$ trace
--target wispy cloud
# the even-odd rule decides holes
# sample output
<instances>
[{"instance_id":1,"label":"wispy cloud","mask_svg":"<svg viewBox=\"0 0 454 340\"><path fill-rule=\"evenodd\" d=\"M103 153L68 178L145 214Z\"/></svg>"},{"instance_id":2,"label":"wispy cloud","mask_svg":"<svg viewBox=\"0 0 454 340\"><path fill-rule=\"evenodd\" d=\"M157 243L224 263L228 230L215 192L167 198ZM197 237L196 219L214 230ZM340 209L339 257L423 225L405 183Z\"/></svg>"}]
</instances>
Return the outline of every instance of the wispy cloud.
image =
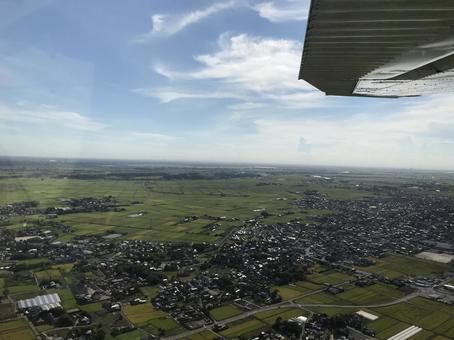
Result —
<instances>
[{"instance_id":1,"label":"wispy cloud","mask_svg":"<svg viewBox=\"0 0 454 340\"><path fill-rule=\"evenodd\" d=\"M132 135L134 137L139 138L145 141L150 143L161 144L166 144L170 142L178 140L179 138L175 136L160 133L144 132L133 132Z\"/></svg>"},{"instance_id":2,"label":"wispy cloud","mask_svg":"<svg viewBox=\"0 0 454 340\"><path fill-rule=\"evenodd\" d=\"M154 37L161 36L171 36L181 31L189 26L197 23L209 17L227 9L234 7L238 3L235 1L228 1L226 2L218 2L206 8L182 14L174 15L176 14L156 14L151 16L151 30L148 32L140 35L134 39L134 42L139 43L143 43L147 42Z\"/></svg>"},{"instance_id":3,"label":"wispy cloud","mask_svg":"<svg viewBox=\"0 0 454 340\"><path fill-rule=\"evenodd\" d=\"M285 1L279 0L281 1L276 1L262 2L257 4L252 7L259 15L261 17L273 22L280 23L278 22L296 21L307 20L309 8L310 0L289 0Z\"/></svg>"},{"instance_id":4,"label":"wispy cloud","mask_svg":"<svg viewBox=\"0 0 454 340\"><path fill-rule=\"evenodd\" d=\"M297 72L300 61L302 45L300 41L281 39L277 39L252 36L246 34L232 35L226 33L221 35L218 41L219 50L212 54L199 55L193 58L202 66L199 70L179 72L173 71L161 64L154 68L156 72L172 79L181 79L202 80L211 79L220 80L225 83L241 85L251 90L260 91L291 89L310 89L307 85L297 80Z\"/></svg>"},{"instance_id":5,"label":"wispy cloud","mask_svg":"<svg viewBox=\"0 0 454 340\"><path fill-rule=\"evenodd\" d=\"M93 132L98 131L106 127L107 126L79 113L65 110L60 110L52 106L43 105L33 110L12 107L0 104L0 121L6 123L10 123L30 124L34 126L54 127L62 127L76 130Z\"/></svg>"},{"instance_id":6,"label":"wispy cloud","mask_svg":"<svg viewBox=\"0 0 454 340\"><path fill-rule=\"evenodd\" d=\"M235 35L224 33L218 40L218 50L214 53L195 56L194 59L199 63L200 67L192 70L181 71L173 70L163 63L154 65L154 72L174 81L174 86L178 86L178 81L199 81L212 89L211 91L200 92L184 91L175 87L167 89L150 89L146 91L139 89L134 91L149 96L158 97L163 102L168 102L179 99L224 98L233 98L248 102L260 100L262 102L270 101L287 108L302 108L320 105L323 95L317 92L313 92L311 86L297 79L297 72L301 56L301 42L287 39L277 39L253 36L245 34Z\"/></svg>"},{"instance_id":7,"label":"wispy cloud","mask_svg":"<svg viewBox=\"0 0 454 340\"><path fill-rule=\"evenodd\" d=\"M246 97L240 94L236 93L223 92L203 91L196 91L184 90L169 88L138 88L131 90L135 93L148 97L158 98L162 103L169 103L176 100L183 99L245 99Z\"/></svg>"}]
</instances>

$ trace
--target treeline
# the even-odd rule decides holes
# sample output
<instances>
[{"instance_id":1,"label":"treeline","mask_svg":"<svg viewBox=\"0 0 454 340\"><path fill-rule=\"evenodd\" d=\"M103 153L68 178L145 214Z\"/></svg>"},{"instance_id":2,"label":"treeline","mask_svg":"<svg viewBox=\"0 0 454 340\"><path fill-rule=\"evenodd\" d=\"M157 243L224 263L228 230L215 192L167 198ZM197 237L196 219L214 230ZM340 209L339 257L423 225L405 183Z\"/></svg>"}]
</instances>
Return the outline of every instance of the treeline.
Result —
<instances>
[{"instance_id":1,"label":"treeline","mask_svg":"<svg viewBox=\"0 0 454 340\"><path fill-rule=\"evenodd\" d=\"M209 180L222 179L245 178L254 178L260 176L254 172L233 172L228 171L208 172L197 172L195 171L178 173L149 171L130 171L132 172L127 172L79 173L59 174L54 177L58 178L62 178L82 180L114 179L119 180L134 180L152 177L157 177L163 180Z\"/></svg>"},{"instance_id":2,"label":"treeline","mask_svg":"<svg viewBox=\"0 0 454 340\"><path fill-rule=\"evenodd\" d=\"M155 285L161 283L164 278L166 278L162 274L150 271L148 268L140 264L123 263L119 264L115 267L115 271L119 274L127 273L128 275L136 278L140 277L146 280L150 286Z\"/></svg>"}]
</instances>

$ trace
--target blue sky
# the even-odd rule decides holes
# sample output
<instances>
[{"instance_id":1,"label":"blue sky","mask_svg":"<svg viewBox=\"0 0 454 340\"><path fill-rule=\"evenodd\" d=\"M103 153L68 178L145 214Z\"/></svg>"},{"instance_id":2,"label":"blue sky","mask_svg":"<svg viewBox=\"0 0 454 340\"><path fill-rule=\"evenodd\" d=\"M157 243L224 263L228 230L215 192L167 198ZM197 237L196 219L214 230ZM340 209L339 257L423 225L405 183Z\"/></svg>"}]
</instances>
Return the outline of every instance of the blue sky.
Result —
<instances>
[{"instance_id":1,"label":"blue sky","mask_svg":"<svg viewBox=\"0 0 454 340\"><path fill-rule=\"evenodd\" d=\"M454 169L454 100L448 95L393 100L378 99L327 97L297 78L305 30L308 0L236 0L212 1L194 0L68 1L38 0L0 0L0 154L29 156L244 162L293 164L433 168Z\"/></svg>"}]
</instances>

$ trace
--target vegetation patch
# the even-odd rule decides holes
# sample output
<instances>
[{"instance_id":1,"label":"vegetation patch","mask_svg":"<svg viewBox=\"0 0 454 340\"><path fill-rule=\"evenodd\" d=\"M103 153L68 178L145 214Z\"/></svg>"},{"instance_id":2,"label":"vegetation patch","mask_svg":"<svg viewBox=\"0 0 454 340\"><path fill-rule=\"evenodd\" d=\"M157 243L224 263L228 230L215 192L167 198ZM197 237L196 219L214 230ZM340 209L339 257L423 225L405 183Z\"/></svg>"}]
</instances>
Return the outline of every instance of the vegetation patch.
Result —
<instances>
[{"instance_id":1,"label":"vegetation patch","mask_svg":"<svg viewBox=\"0 0 454 340\"><path fill-rule=\"evenodd\" d=\"M226 337L232 338L240 336L246 338L258 334L262 331L269 328L269 325L261 321L256 319L251 319L253 320L248 320L237 324L229 325L229 328L221 332L220 334Z\"/></svg>"},{"instance_id":2,"label":"vegetation patch","mask_svg":"<svg viewBox=\"0 0 454 340\"><path fill-rule=\"evenodd\" d=\"M276 290L281 298L283 299L281 300L289 300L299 296L302 295L305 290L304 288L296 287L298 286L292 287L287 285L285 286L275 286L270 289L272 290Z\"/></svg>"},{"instance_id":3,"label":"vegetation patch","mask_svg":"<svg viewBox=\"0 0 454 340\"><path fill-rule=\"evenodd\" d=\"M30 293L34 293L39 291L39 288L35 285L15 285L13 286L9 286L8 288L9 294L13 295L20 294Z\"/></svg>"},{"instance_id":4,"label":"vegetation patch","mask_svg":"<svg viewBox=\"0 0 454 340\"><path fill-rule=\"evenodd\" d=\"M157 286L154 286L150 287L142 287L141 290L143 294L149 298L154 298L158 295L159 291L159 287Z\"/></svg>"},{"instance_id":5,"label":"vegetation patch","mask_svg":"<svg viewBox=\"0 0 454 340\"><path fill-rule=\"evenodd\" d=\"M63 282L63 279L59 270L55 269L47 269L49 270L38 271L34 273L34 274L40 285L45 282L54 281Z\"/></svg>"},{"instance_id":6,"label":"vegetation patch","mask_svg":"<svg viewBox=\"0 0 454 340\"><path fill-rule=\"evenodd\" d=\"M377 260L377 264L368 267L360 268L363 270L381 275L386 277L393 278L405 276L433 276L442 273L450 268L448 265L414 257L395 254L391 254L381 259Z\"/></svg>"},{"instance_id":7,"label":"vegetation patch","mask_svg":"<svg viewBox=\"0 0 454 340\"><path fill-rule=\"evenodd\" d=\"M79 308L78 304L77 303L71 290L66 288L67 289L52 289L47 291L47 293L57 293L62 301L62 307L66 310L74 309L75 308Z\"/></svg>"},{"instance_id":8,"label":"vegetation patch","mask_svg":"<svg viewBox=\"0 0 454 340\"><path fill-rule=\"evenodd\" d=\"M271 315L267 315L265 311L263 314L259 313L254 315L256 318L266 323L271 326L274 325L277 319L285 320L304 315L305 317L308 313L298 308L285 308L281 309L276 309L277 313L275 313Z\"/></svg>"},{"instance_id":9,"label":"vegetation patch","mask_svg":"<svg viewBox=\"0 0 454 340\"><path fill-rule=\"evenodd\" d=\"M388 302L401 298L407 294L395 288L394 286L382 284L375 284L367 287L355 287L337 295L338 298L348 301L356 305L369 305Z\"/></svg>"},{"instance_id":10,"label":"vegetation patch","mask_svg":"<svg viewBox=\"0 0 454 340\"><path fill-rule=\"evenodd\" d=\"M0 323L0 340L30 340L35 339L34 335L27 322L22 319L18 319L20 320L16 320L5 322Z\"/></svg>"},{"instance_id":11,"label":"vegetation patch","mask_svg":"<svg viewBox=\"0 0 454 340\"><path fill-rule=\"evenodd\" d=\"M307 276L307 280L313 283L322 285L325 284L333 285L349 281L355 278L351 276L340 272L333 272L329 273L327 272L323 272L325 273L321 273L311 274Z\"/></svg>"},{"instance_id":12,"label":"vegetation patch","mask_svg":"<svg viewBox=\"0 0 454 340\"><path fill-rule=\"evenodd\" d=\"M13 304L9 303L4 303L0 304L0 320L2 320L14 317L15 313L14 312L14 308Z\"/></svg>"},{"instance_id":13,"label":"vegetation patch","mask_svg":"<svg viewBox=\"0 0 454 340\"><path fill-rule=\"evenodd\" d=\"M147 303L146 304L132 305L125 305L123 310L125 315L129 321L138 327L140 327L147 331L157 335L170 335L179 333L183 330L181 327L171 316L164 312L154 308L151 304Z\"/></svg>"},{"instance_id":14,"label":"vegetation patch","mask_svg":"<svg viewBox=\"0 0 454 340\"><path fill-rule=\"evenodd\" d=\"M98 311L104 308L102 306L102 303L99 302L97 303L93 303L80 306L78 307L82 310L87 312L88 313L93 313Z\"/></svg>"},{"instance_id":15,"label":"vegetation patch","mask_svg":"<svg viewBox=\"0 0 454 340\"><path fill-rule=\"evenodd\" d=\"M217 336L216 334L208 330L207 330L199 333L197 333L189 337L190 340L212 340L216 338Z\"/></svg>"},{"instance_id":16,"label":"vegetation patch","mask_svg":"<svg viewBox=\"0 0 454 340\"><path fill-rule=\"evenodd\" d=\"M388 328L377 334L376 335L377 338L381 340L382 339L387 339L397 334L411 326L411 324L404 323L402 322L397 322L399 323L395 324L389 328Z\"/></svg>"},{"instance_id":17,"label":"vegetation patch","mask_svg":"<svg viewBox=\"0 0 454 340\"><path fill-rule=\"evenodd\" d=\"M242 312L240 309L235 306L229 304L218 308L212 309L210 312L211 317L214 319L218 321L230 318L231 317L241 314Z\"/></svg>"}]
</instances>

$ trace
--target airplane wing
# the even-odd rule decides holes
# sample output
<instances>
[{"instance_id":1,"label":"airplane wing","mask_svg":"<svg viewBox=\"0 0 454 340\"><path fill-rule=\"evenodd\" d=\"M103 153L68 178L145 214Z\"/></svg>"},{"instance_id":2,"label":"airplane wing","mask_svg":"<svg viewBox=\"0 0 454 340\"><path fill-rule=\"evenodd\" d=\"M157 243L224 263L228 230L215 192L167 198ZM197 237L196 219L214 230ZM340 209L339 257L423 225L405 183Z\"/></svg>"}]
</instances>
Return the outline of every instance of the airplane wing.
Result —
<instances>
[{"instance_id":1,"label":"airplane wing","mask_svg":"<svg viewBox=\"0 0 454 340\"><path fill-rule=\"evenodd\" d=\"M299 78L308 82L328 95L351 96L389 97L417 96L427 94L454 91L454 0L312 0L308 21L304 48Z\"/></svg>"}]
</instances>

